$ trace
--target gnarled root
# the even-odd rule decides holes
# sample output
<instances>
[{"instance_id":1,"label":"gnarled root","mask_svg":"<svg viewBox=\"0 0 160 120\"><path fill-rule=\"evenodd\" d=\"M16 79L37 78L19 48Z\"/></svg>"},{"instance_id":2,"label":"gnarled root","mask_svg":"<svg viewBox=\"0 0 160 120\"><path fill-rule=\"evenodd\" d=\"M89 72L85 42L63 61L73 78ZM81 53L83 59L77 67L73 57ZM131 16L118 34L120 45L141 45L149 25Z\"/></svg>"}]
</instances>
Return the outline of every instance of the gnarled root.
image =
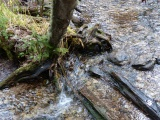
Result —
<instances>
[{"instance_id":1,"label":"gnarled root","mask_svg":"<svg viewBox=\"0 0 160 120\"><path fill-rule=\"evenodd\" d=\"M8 87L18 82L30 79L33 79L37 77L43 72L49 69L49 68L52 63L52 61L51 60L47 60L42 64L43 63L38 63L32 62L26 65L21 67L16 70L7 78L1 82L0 83L0 89L2 89L6 87Z\"/></svg>"}]
</instances>

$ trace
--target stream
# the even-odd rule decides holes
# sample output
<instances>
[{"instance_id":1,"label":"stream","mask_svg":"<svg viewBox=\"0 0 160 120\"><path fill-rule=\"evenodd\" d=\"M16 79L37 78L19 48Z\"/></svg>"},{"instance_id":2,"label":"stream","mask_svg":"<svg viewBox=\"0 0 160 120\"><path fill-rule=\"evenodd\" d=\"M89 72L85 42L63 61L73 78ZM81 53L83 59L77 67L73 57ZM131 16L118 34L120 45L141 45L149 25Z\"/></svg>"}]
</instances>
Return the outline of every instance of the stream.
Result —
<instances>
[{"instance_id":1,"label":"stream","mask_svg":"<svg viewBox=\"0 0 160 120\"><path fill-rule=\"evenodd\" d=\"M151 98L153 98L160 106L160 65L155 64L153 70L149 71L140 71L133 69L131 65L139 63L144 63L145 61L152 60L156 58L160 58L160 0L148 0L142 3L141 0L83 0L79 3L78 8L82 9L82 13L85 17L89 15L91 18L91 23L88 24L92 27L95 23L99 23L104 31L112 36L112 40L110 41L113 47L113 52L116 57L121 60L124 61L121 66L115 64L107 59L111 53L105 52L91 56L87 56L79 54L70 54L65 63L65 67L67 68L67 78L73 85L74 89L78 90L85 86L91 91L105 104L109 118L112 120L149 120L151 119L147 116L130 101L123 97L120 92L114 89L112 81L106 76L103 78L92 77L88 72L91 67L95 66L100 69L106 70L113 70L126 78L137 88ZM71 89L66 90L62 89L61 93L57 96L55 95L53 86L44 80L44 82L22 83L17 83L17 86L8 89L8 88L0 91L0 120L92 120L93 118L82 104L73 94ZM7 77L10 73L16 69L10 62L5 59L2 59L0 54L0 81ZM79 13L75 12L78 17Z\"/></svg>"}]
</instances>

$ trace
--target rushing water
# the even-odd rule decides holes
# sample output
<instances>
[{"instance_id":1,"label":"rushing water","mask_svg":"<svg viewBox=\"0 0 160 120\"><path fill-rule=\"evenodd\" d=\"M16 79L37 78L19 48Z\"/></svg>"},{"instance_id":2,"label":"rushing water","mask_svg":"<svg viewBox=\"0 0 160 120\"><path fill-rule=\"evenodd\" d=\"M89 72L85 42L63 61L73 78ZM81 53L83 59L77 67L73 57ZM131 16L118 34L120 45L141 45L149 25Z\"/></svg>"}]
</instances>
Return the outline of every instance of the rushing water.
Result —
<instances>
[{"instance_id":1,"label":"rushing water","mask_svg":"<svg viewBox=\"0 0 160 120\"><path fill-rule=\"evenodd\" d=\"M62 113L69 108L70 104L73 100L69 97L67 97L65 91L64 92L64 87L62 84L62 90L59 96L59 99L57 104L53 107L51 108L56 112L54 113L55 119L57 117Z\"/></svg>"}]
</instances>

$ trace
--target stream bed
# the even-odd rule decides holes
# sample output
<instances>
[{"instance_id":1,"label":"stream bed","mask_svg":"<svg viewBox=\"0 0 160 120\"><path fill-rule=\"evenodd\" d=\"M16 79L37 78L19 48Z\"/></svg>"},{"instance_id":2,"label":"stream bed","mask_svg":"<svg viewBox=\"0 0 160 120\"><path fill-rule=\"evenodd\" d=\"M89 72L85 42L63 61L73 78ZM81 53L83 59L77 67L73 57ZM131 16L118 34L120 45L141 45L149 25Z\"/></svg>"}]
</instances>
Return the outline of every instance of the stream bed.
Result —
<instances>
[{"instance_id":1,"label":"stream bed","mask_svg":"<svg viewBox=\"0 0 160 120\"><path fill-rule=\"evenodd\" d=\"M77 56L71 55L66 65L69 69L71 65L72 70L67 72L70 80L74 87L80 89L84 86L91 91L98 98L104 103L105 107L108 112L106 112L111 120L149 120L149 118L129 101L125 98L114 88L113 83L109 77L101 78L95 78L90 76L89 72L91 67L96 67L104 71L108 71L112 70L116 72L120 75L128 79L130 83L138 89L154 100L160 105L160 66L155 63L153 70L147 71L140 71L133 69L132 64L140 64L150 60L154 60L160 57L160 1L156 0L149 0L145 3L140 0L120 0L122 1L114 0L87 0L83 1L79 8L85 10L84 14L88 13L92 17L90 25L97 23L101 24L103 31L104 31L112 36L112 40L110 41L113 47L113 51L110 53L106 52L90 57L85 57L81 55ZM73 63L78 65L72 66ZM120 61L118 64L115 62Z\"/></svg>"},{"instance_id":2,"label":"stream bed","mask_svg":"<svg viewBox=\"0 0 160 120\"><path fill-rule=\"evenodd\" d=\"M67 77L73 85L75 89L80 89L85 86L97 96L105 105L108 111L107 113L111 120L151 120L147 116L128 100L124 97L114 88L111 80L107 78L97 78L90 76L89 71L90 67L94 66L104 70L113 70L126 78L137 88L151 98L153 98L160 106L160 65L155 64L153 70L149 71L140 71L136 70L131 67L132 64L142 63L148 60L152 60L156 58L160 58L160 0L148 0L142 3L141 0L82 0L78 7L84 11L83 15L88 14L91 16L91 26L98 22L101 25L103 30L112 36L111 44L112 44L115 55L121 59L128 61L121 66L115 65L107 59L110 53L106 52L89 57L80 54L78 55L71 54L65 63L67 70ZM85 108L80 101L76 99L71 91L62 91L59 96L55 95L52 84L47 84L43 82L35 82L31 84L21 83L11 88L0 91L0 120L92 120L92 117ZM1 80L8 76L11 72L17 69L7 61L0 58L1 71L0 74L0 80Z\"/></svg>"}]
</instances>

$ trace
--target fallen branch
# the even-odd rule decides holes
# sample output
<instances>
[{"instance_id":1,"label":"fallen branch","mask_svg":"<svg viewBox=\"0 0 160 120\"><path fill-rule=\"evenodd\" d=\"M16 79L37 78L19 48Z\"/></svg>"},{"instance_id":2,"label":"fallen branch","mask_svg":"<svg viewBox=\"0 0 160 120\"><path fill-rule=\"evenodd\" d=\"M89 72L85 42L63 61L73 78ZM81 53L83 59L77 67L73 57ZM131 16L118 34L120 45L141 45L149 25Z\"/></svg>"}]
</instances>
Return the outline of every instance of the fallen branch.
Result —
<instances>
[{"instance_id":1,"label":"fallen branch","mask_svg":"<svg viewBox=\"0 0 160 120\"><path fill-rule=\"evenodd\" d=\"M26 65L26 66L21 67L13 72L9 77L4 80L0 82L0 89L4 89L3 88L11 86L13 84L15 84L17 79L20 78L21 75L23 77L26 73L27 75L32 73L30 72L33 71L37 65L38 64L33 63L35 62L30 62L32 63Z\"/></svg>"},{"instance_id":2,"label":"fallen branch","mask_svg":"<svg viewBox=\"0 0 160 120\"><path fill-rule=\"evenodd\" d=\"M129 99L143 111L145 112L147 116L148 116L153 120L160 120L160 108L156 102L152 99L147 96L142 92L140 91L131 84L126 78L122 77L121 77L116 73L112 71L110 72L109 73L109 74L114 82L116 83L114 84L119 91L127 98Z\"/></svg>"},{"instance_id":3,"label":"fallen branch","mask_svg":"<svg viewBox=\"0 0 160 120\"><path fill-rule=\"evenodd\" d=\"M108 107L103 103L104 102L95 96L97 95L94 95L92 91L90 91L86 86L84 87L80 90L81 95L87 100L90 102L92 108L94 108L98 113L101 117L101 118L96 119L99 120L112 120L112 116L114 116L110 110L106 108Z\"/></svg>"},{"instance_id":4,"label":"fallen branch","mask_svg":"<svg viewBox=\"0 0 160 120\"><path fill-rule=\"evenodd\" d=\"M68 78L65 77L65 81L67 84L72 90L76 98L78 98L81 102L86 108L89 112L94 118L96 120L109 120L103 116L100 112L101 111L98 111L90 100L90 99L87 98L87 95L86 97L84 92L83 94L83 90L87 87L85 87L80 90L79 91L75 89L71 83ZM65 68L62 66L61 66L61 67ZM63 73L64 75L66 74L64 73Z\"/></svg>"},{"instance_id":5,"label":"fallen branch","mask_svg":"<svg viewBox=\"0 0 160 120\"><path fill-rule=\"evenodd\" d=\"M81 98L81 101L86 108L92 115L94 118L94 119L99 120L109 120L105 118L101 115L100 111L96 110L99 109L101 108L99 108L94 106L93 102L92 104L91 102L88 98L81 93L81 94L83 98L82 100Z\"/></svg>"}]
</instances>

